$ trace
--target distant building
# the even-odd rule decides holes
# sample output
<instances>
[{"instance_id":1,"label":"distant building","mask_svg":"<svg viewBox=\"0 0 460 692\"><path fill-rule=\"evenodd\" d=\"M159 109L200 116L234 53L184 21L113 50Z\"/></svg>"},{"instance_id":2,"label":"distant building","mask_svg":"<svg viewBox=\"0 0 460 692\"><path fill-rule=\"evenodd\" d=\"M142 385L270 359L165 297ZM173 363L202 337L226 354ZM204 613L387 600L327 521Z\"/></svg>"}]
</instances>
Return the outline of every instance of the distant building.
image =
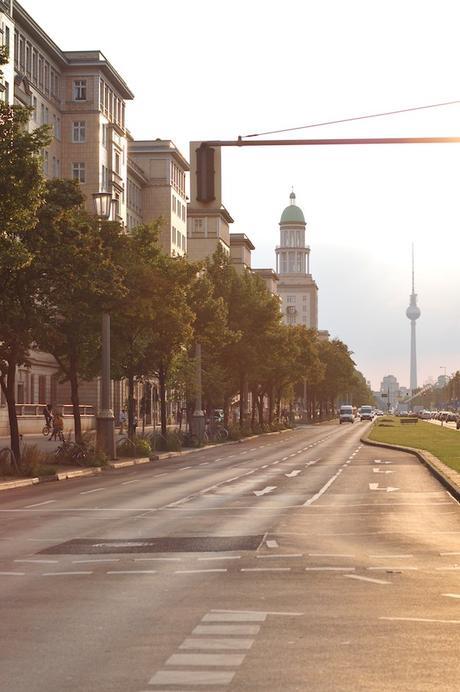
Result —
<instances>
[{"instance_id":1,"label":"distant building","mask_svg":"<svg viewBox=\"0 0 460 692\"><path fill-rule=\"evenodd\" d=\"M380 396L388 406L388 403L390 407L395 407L398 402L400 394L400 389L399 384L395 376L391 375L388 375L383 377L380 387Z\"/></svg>"},{"instance_id":2,"label":"distant building","mask_svg":"<svg viewBox=\"0 0 460 692\"><path fill-rule=\"evenodd\" d=\"M306 242L306 223L302 209L296 205L296 197L293 191L290 195L290 204L284 209L279 223L280 231L280 243L276 248L276 273L280 276L277 289L281 300L281 306L284 322L289 325L301 325L318 329L318 288L310 273L310 249Z\"/></svg>"}]
</instances>

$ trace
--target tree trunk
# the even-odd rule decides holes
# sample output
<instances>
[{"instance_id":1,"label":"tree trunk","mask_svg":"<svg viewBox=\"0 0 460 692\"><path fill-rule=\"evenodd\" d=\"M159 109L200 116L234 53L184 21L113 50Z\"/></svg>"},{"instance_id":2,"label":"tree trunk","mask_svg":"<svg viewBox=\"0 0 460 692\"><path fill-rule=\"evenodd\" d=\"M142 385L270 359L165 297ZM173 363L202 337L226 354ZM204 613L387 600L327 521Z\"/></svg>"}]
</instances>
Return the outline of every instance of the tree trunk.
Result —
<instances>
[{"instance_id":1,"label":"tree trunk","mask_svg":"<svg viewBox=\"0 0 460 692\"><path fill-rule=\"evenodd\" d=\"M128 438L132 441L134 437L134 375L130 373L128 376L128 434Z\"/></svg>"},{"instance_id":2,"label":"tree trunk","mask_svg":"<svg viewBox=\"0 0 460 692\"><path fill-rule=\"evenodd\" d=\"M69 367L69 378L71 390L71 401L73 409L74 431L75 442L81 445L82 441L81 417L80 413L79 390L77 356L73 351L70 356Z\"/></svg>"},{"instance_id":3,"label":"tree trunk","mask_svg":"<svg viewBox=\"0 0 460 692\"><path fill-rule=\"evenodd\" d=\"M244 424L245 404L244 398L245 386L245 377L243 371L240 374L240 394L239 407L240 417L239 424L241 430Z\"/></svg>"},{"instance_id":4,"label":"tree trunk","mask_svg":"<svg viewBox=\"0 0 460 692\"><path fill-rule=\"evenodd\" d=\"M252 390L251 413L251 428L254 428L255 424L256 417L257 395L257 388L253 388Z\"/></svg>"},{"instance_id":5,"label":"tree trunk","mask_svg":"<svg viewBox=\"0 0 460 692\"><path fill-rule=\"evenodd\" d=\"M259 424L262 426L264 422L263 417L264 397L264 391L261 391L258 396L257 400L258 412Z\"/></svg>"},{"instance_id":6,"label":"tree trunk","mask_svg":"<svg viewBox=\"0 0 460 692\"><path fill-rule=\"evenodd\" d=\"M224 395L223 405L224 413L224 426L227 430L229 426L229 404L230 398L226 395Z\"/></svg>"},{"instance_id":7,"label":"tree trunk","mask_svg":"<svg viewBox=\"0 0 460 692\"><path fill-rule=\"evenodd\" d=\"M159 387L160 393L160 404L161 426L161 433L165 440L166 439L167 431L166 401L166 373L163 365L161 365L158 372Z\"/></svg>"},{"instance_id":8,"label":"tree trunk","mask_svg":"<svg viewBox=\"0 0 460 692\"><path fill-rule=\"evenodd\" d=\"M272 425L273 421L273 411L274 407L273 396L273 387L271 386L269 387L268 398L269 413L269 417L268 421L269 425Z\"/></svg>"},{"instance_id":9,"label":"tree trunk","mask_svg":"<svg viewBox=\"0 0 460 692\"><path fill-rule=\"evenodd\" d=\"M20 439L16 409L15 392L16 368L16 359L15 355L10 353L10 358L8 362L6 385L3 377L1 381L2 390L6 398L9 418L10 438L10 442L17 466L19 466L21 461Z\"/></svg>"}]
</instances>

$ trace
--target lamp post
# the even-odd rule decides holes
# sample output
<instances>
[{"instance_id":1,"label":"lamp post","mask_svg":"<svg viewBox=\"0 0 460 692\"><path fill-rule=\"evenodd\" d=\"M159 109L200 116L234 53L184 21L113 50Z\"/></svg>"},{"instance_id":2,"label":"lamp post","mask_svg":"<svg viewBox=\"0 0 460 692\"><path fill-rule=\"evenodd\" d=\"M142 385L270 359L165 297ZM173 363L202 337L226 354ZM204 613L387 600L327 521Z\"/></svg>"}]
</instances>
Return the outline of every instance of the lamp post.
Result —
<instances>
[{"instance_id":1,"label":"lamp post","mask_svg":"<svg viewBox=\"0 0 460 692\"><path fill-rule=\"evenodd\" d=\"M101 397L99 410L96 417L96 445L97 449L105 453L109 459L116 459L114 414L111 408L110 395L111 382L110 371L110 314L105 311L102 315L102 349L101 372ZM110 218L112 206L112 195L108 192L93 193L94 209L100 223Z\"/></svg>"}]
</instances>

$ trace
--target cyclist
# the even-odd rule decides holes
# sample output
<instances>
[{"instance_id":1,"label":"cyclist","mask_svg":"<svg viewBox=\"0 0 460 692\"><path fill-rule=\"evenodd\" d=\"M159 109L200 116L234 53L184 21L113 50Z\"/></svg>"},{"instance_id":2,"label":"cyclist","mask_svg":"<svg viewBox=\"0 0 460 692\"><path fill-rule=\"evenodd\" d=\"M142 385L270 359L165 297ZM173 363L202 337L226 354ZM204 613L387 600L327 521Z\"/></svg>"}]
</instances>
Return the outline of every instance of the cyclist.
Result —
<instances>
[{"instance_id":1,"label":"cyclist","mask_svg":"<svg viewBox=\"0 0 460 692\"><path fill-rule=\"evenodd\" d=\"M52 418L53 418L52 413L52 408L51 404L46 404L43 408L42 412L45 419L46 425L49 428L51 428Z\"/></svg>"},{"instance_id":2,"label":"cyclist","mask_svg":"<svg viewBox=\"0 0 460 692\"><path fill-rule=\"evenodd\" d=\"M64 422L62 416L59 412L55 412L52 420L53 426L52 433L48 440L50 441L59 439L60 441L64 441L64 437L63 433L64 427Z\"/></svg>"}]
</instances>

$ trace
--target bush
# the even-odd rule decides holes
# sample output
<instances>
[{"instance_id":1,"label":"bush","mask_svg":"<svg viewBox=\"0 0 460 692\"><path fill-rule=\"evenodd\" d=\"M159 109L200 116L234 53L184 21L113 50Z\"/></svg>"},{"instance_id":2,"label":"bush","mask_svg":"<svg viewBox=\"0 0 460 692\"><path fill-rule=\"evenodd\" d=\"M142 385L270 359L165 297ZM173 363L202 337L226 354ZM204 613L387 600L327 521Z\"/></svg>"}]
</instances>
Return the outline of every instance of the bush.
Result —
<instances>
[{"instance_id":1,"label":"bush","mask_svg":"<svg viewBox=\"0 0 460 692\"><path fill-rule=\"evenodd\" d=\"M232 441L238 441L240 440L242 436L241 431L238 425L236 425L230 427L228 433L229 431L228 439Z\"/></svg>"},{"instance_id":2,"label":"bush","mask_svg":"<svg viewBox=\"0 0 460 692\"><path fill-rule=\"evenodd\" d=\"M135 437L132 441L128 438L123 438L117 446L117 454L122 457L128 457L132 458L139 457L149 457L152 452L152 444L147 438Z\"/></svg>"},{"instance_id":3,"label":"bush","mask_svg":"<svg viewBox=\"0 0 460 692\"><path fill-rule=\"evenodd\" d=\"M23 444L21 451L21 462L19 471L19 475L30 477L33 477L51 475L55 473L54 467L50 465L51 458L48 453L41 450L35 445L31 445Z\"/></svg>"}]
</instances>

